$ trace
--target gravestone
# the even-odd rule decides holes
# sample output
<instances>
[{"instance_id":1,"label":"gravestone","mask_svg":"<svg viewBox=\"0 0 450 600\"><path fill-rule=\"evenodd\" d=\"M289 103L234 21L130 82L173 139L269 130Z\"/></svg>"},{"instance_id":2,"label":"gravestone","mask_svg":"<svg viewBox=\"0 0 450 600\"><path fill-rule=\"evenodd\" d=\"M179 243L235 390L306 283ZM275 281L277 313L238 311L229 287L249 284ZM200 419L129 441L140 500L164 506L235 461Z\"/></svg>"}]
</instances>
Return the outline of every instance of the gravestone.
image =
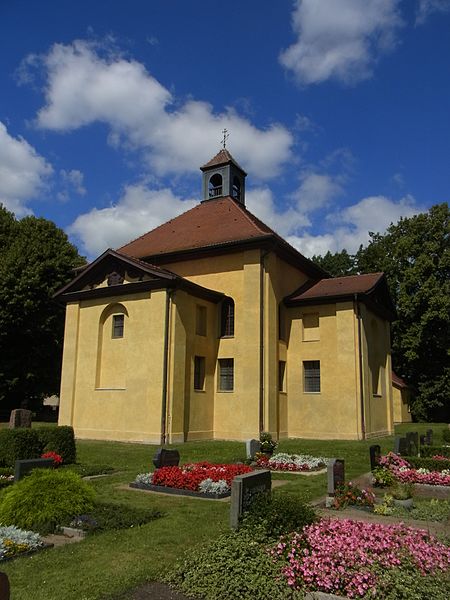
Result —
<instances>
[{"instance_id":1,"label":"gravestone","mask_svg":"<svg viewBox=\"0 0 450 600\"><path fill-rule=\"evenodd\" d=\"M2 572L0 572L0 600L9 600L10 598L10 587L8 578L6 574Z\"/></svg>"},{"instance_id":2,"label":"gravestone","mask_svg":"<svg viewBox=\"0 0 450 600\"><path fill-rule=\"evenodd\" d=\"M394 440L394 453L398 455L405 456L407 456L409 451L409 441L405 438L397 436L396 436Z\"/></svg>"},{"instance_id":3,"label":"gravestone","mask_svg":"<svg viewBox=\"0 0 450 600\"><path fill-rule=\"evenodd\" d=\"M427 439L426 435L420 435L420 446L426 446L427 444Z\"/></svg>"},{"instance_id":4,"label":"gravestone","mask_svg":"<svg viewBox=\"0 0 450 600\"><path fill-rule=\"evenodd\" d=\"M39 468L53 468L54 462L52 458L38 458L36 459L30 459L16 460L15 464L15 468L14 481L16 482L20 480L34 469Z\"/></svg>"},{"instance_id":5,"label":"gravestone","mask_svg":"<svg viewBox=\"0 0 450 600\"><path fill-rule=\"evenodd\" d=\"M426 443L428 446L432 446L433 444L433 431L432 429L428 429L426 433Z\"/></svg>"},{"instance_id":6,"label":"gravestone","mask_svg":"<svg viewBox=\"0 0 450 600\"><path fill-rule=\"evenodd\" d=\"M237 529L239 525L239 520L243 513L248 509L259 494L264 493L270 493L271 489L271 470L260 470L236 476L232 481L231 490L230 521L230 528Z\"/></svg>"},{"instance_id":7,"label":"gravestone","mask_svg":"<svg viewBox=\"0 0 450 600\"><path fill-rule=\"evenodd\" d=\"M378 445L373 445L369 447L370 457L370 462L372 472L378 465L379 467L379 460L381 456L381 447Z\"/></svg>"},{"instance_id":8,"label":"gravestone","mask_svg":"<svg viewBox=\"0 0 450 600\"><path fill-rule=\"evenodd\" d=\"M326 506L329 507L332 505L333 500L337 486L344 485L345 481L345 461L341 459L330 459L328 463L327 476L328 474L328 484L327 491Z\"/></svg>"},{"instance_id":9,"label":"gravestone","mask_svg":"<svg viewBox=\"0 0 450 600\"><path fill-rule=\"evenodd\" d=\"M256 439L246 440L246 455L247 459L254 459L256 453L261 451L261 444L259 440Z\"/></svg>"},{"instance_id":10,"label":"gravestone","mask_svg":"<svg viewBox=\"0 0 450 600\"><path fill-rule=\"evenodd\" d=\"M180 455L178 450L171 450L163 448L160 448L155 455L153 459L153 463L155 468L159 468L167 466L178 466L180 461Z\"/></svg>"},{"instance_id":11,"label":"gravestone","mask_svg":"<svg viewBox=\"0 0 450 600\"><path fill-rule=\"evenodd\" d=\"M419 451L419 439L418 432L407 432L406 434L406 438L408 447L407 451L409 456L417 456Z\"/></svg>"},{"instance_id":12,"label":"gravestone","mask_svg":"<svg viewBox=\"0 0 450 600\"><path fill-rule=\"evenodd\" d=\"M25 409L15 409L11 411L9 424L9 428L13 429L16 428L30 428L32 419L32 411Z\"/></svg>"}]
</instances>

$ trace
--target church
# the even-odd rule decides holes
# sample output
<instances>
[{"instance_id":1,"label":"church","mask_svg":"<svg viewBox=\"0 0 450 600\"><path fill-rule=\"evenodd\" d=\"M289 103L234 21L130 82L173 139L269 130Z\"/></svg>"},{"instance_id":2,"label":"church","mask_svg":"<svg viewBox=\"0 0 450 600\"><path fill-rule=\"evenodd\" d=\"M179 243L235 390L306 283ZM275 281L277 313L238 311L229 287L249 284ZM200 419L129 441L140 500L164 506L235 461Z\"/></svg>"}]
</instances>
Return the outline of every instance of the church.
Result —
<instances>
[{"instance_id":1,"label":"church","mask_svg":"<svg viewBox=\"0 0 450 600\"><path fill-rule=\"evenodd\" d=\"M190 440L244 440L257 437L261 431L269 431L275 438L360 439L392 434L394 421L389 324L395 314L384 274L378 273L332 278L245 208L246 173L225 147L202 168L202 199L195 207L116 250L107 250L55 295L58 301L67 304L60 398L59 425L73 425L77 438L155 443L179 443Z\"/></svg>"}]
</instances>

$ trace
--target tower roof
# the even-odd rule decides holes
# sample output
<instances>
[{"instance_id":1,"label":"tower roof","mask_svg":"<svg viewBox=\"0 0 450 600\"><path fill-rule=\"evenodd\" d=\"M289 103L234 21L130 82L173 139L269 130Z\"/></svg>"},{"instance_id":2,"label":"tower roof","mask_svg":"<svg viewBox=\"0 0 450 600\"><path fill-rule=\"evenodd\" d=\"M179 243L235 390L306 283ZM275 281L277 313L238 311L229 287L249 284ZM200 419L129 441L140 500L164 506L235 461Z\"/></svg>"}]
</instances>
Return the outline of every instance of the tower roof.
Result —
<instances>
[{"instance_id":1,"label":"tower roof","mask_svg":"<svg viewBox=\"0 0 450 600\"><path fill-rule=\"evenodd\" d=\"M232 163L244 173L244 175L248 175L247 174L233 157L227 149L223 148L209 161L204 165L199 168L203 171L210 169L210 168Z\"/></svg>"}]
</instances>

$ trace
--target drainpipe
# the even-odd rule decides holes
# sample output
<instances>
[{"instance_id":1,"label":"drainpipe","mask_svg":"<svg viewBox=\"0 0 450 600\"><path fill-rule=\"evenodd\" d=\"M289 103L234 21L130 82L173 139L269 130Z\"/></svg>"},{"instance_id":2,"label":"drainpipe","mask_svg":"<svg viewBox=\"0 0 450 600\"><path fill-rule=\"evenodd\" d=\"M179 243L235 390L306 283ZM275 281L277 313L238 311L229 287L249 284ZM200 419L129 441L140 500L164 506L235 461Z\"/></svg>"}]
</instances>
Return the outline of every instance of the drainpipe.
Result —
<instances>
[{"instance_id":1,"label":"drainpipe","mask_svg":"<svg viewBox=\"0 0 450 600\"><path fill-rule=\"evenodd\" d=\"M260 381L259 398L259 426L260 432L264 431L264 311L265 307L264 298L264 282L265 266L264 264L266 256L271 252L267 250L261 254L260 261L260 372L259 377Z\"/></svg>"},{"instance_id":2,"label":"drainpipe","mask_svg":"<svg viewBox=\"0 0 450 600\"><path fill-rule=\"evenodd\" d=\"M170 312L170 307L172 292L166 289L165 317L164 332L163 366L162 397L161 420L161 445L166 444L167 434L166 429L167 425L166 421L167 405L167 391L168 369L169 338Z\"/></svg>"},{"instance_id":3,"label":"drainpipe","mask_svg":"<svg viewBox=\"0 0 450 600\"><path fill-rule=\"evenodd\" d=\"M358 325L358 349L360 384L361 420L362 439L364 440L366 436L365 425L365 418L364 395L363 365L362 354L362 344L361 321L361 316L359 308L358 296L355 293L354 298L354 302Z\"/></svg>"}]
</instances>

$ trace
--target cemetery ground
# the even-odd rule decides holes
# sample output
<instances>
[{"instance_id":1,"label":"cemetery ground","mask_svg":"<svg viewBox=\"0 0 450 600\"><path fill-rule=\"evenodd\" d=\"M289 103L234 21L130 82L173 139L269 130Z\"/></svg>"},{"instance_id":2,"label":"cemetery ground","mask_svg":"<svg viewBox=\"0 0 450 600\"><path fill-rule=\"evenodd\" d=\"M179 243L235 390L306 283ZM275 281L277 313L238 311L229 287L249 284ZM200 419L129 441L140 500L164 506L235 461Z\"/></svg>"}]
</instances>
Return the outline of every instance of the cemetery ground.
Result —
<instances>
[{"instance_id":1,"label":"cemetery ground","mask_svg":"<svg viewBox=\"0 0 450 600\"><path fill-rule=\"evenodd\" d=\"M154 509L162 512L164 516L143 526L90 535L82 541L46 550L1 564L0 570L6 572L10 580L12 600L100 600L126 599L128 591L149 581L160 581L177 559L195 546L229 531L229 501L219 501L146 493L125 488L136 475L150 470L156 447L147 445L93 441L78 441L77 446L77 462L91 469L103 464L114 468L114 472L107 476L91 480L100 500ZM370 470L369 446L374 443L380 444L382 454L393 449L393 436L366 441L282 440L277 451L345 459L346 481L355 479ZM245 459L245 444L241 442L189 442L175 447L180 451L181 463L202 461L217 462L234 462ZM289 493L308 503L325 495L327 487L327 474L307 476L272 472L272 481L285 480L286 484L276 489L279 494ZM396 435L403 435L408 431L417 431L422 434L431 427L438 437L446 424L404 424L396 427Z\"/></svg>"}]
</instances>

